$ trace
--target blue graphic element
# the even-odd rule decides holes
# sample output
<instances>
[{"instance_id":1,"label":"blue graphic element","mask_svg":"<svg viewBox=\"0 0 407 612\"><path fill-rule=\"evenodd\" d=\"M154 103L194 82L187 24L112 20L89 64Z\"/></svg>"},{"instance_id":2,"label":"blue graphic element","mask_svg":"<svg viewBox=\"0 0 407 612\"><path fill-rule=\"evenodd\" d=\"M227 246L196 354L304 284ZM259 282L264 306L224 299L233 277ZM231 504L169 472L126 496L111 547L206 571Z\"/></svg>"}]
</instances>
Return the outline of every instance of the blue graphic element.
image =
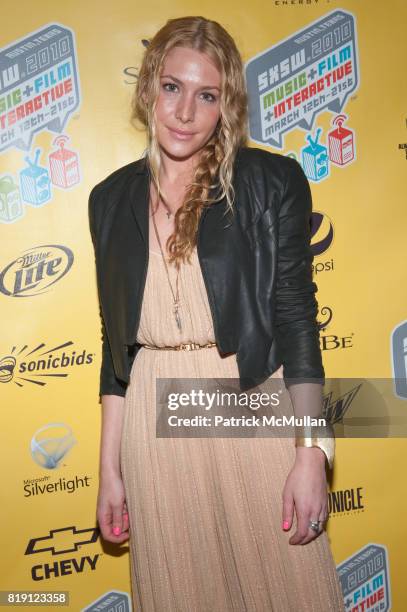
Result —
<instances>
[{"instance_id":1,"label":"blue graphic element","mask_svg":"<svg viewBox=\"0 0 407 612\"><path fill-rule=\"evenodd\" d=\"M29 167L22 170L20 174L21 195L23 200L29 204L40 205L40 206L50 200L51 196L51 184L48 170L45 168L38 165L38 160L40 155L41 149L37 148L35 154L35 158L34 163L27 155L24 159L29 165Z\"/></svg>"},{"instance_id":2,"label":"blue graphic element","mask_svg":"<svg viewBox=\"0 0 407 612\"><path fill-rule=\"evenodd\" d=\"M63 423L50 423L37 430L33 436L30 444L31 456L36 463L43 468L52 470L59 467L62 461L72 447L76 442L71 428L67 425Z\"/></svg>"},{"instance_id":3,"label":"blue graphic element","mask_svg":"<svg viewBox=\"0 0 407 612\"><path fill-rule=\"evenodd\" d=\"M322 128L318 128L317 131L315 140L312 140L311 135L305 136L310 144L301 150L302 158L302 165L305 173L308 178L314 181L320 181L328 176L329 164L329 158L327 152L327 147L318 143L318 141Z\"/></svg>"}]
</instances>

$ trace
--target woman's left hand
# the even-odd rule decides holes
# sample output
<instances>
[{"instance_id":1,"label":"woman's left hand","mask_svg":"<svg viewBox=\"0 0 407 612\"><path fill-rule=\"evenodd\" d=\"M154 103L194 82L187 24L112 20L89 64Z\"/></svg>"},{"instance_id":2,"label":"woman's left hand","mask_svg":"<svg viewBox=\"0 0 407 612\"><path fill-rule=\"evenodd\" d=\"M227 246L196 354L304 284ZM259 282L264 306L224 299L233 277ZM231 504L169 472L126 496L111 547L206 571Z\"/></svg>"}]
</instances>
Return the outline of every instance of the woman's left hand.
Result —
<instances>
[{"instance_id":1,"label":"woman's left hand","mask_svg":"<svg viewBox=\"0 0 407 612\"><path fill-rule=\"evenodd\" d=\"M319 447L297 447L296 452L296 459L294 465L287 478L283 491L283 526L284 530L290 529L292 525L294 507L296 512L297 522L297 530L289 540L289 544L305 544L319 536L323 529L323 524L320 524L320 531L317 533L309 527L309 521L325 521L328 515L328 505L327 484L325 468L325 455Z\"/></svg>"}]
</instances>

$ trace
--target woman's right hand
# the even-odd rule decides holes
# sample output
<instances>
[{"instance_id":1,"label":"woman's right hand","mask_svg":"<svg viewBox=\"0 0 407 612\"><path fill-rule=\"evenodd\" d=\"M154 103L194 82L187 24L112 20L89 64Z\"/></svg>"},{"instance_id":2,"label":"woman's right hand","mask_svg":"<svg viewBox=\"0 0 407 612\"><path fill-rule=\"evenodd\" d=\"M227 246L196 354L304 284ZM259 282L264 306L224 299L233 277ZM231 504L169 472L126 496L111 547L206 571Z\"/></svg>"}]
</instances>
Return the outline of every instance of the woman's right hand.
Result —
<instances>
[{"instance_id":1,"label":"woman's right hand","mask_svg":"<svg viewBox=\"0 0 407 612\"><path fill-rule=\"evenodd\" d=\"M129 523L128 514L123 483L120 475L110 473L109 475L104 475L100 477L97 504L97 518L103 539L113 543L121 543L129 538Z\"/></svg>"}]
</instances>

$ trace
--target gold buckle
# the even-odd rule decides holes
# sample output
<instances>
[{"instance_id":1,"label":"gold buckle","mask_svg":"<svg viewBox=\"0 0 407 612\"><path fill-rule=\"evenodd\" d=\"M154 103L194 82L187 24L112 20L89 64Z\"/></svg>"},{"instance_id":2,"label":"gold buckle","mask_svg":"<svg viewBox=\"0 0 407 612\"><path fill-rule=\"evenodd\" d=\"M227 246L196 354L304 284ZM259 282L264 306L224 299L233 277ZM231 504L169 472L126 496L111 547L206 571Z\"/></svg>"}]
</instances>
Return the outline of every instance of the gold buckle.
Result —
<instances>
[{"instance_id":1,"label":"gold buckle","mask_svg":"<svg viewBox=\"0 0 407 612\"><path fill-rule=\"evenodd\" d=\"M194 350L195 348L200 346L199 344L195 343L181 343L181 344L177 346L177 350Z\"/></svg>"}]
</instances>

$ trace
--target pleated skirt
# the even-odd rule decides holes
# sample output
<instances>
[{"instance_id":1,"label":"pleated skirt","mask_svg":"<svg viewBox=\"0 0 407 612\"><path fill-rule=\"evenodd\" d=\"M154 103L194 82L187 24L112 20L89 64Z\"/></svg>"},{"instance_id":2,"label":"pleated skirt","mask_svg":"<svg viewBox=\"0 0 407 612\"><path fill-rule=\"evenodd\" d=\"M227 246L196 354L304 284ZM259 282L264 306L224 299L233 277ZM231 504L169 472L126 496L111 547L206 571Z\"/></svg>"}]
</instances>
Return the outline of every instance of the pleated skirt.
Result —
<instances>
[{"instance_id":1,"label":"pleated skirt","mask_svg":"<svg viewBox=\"0 0 407 612\"><path fill-rule=\"evenodd\" d=\"M133 609L144 612L287 612L297 610L305 612L336 612L345 610L340 584L326 531L306 545L291 545L287 542L296 529L295 513L292 527L288 532L282 531L282 490L295 460L295 450L292 438L194 437L157 437L157 379L202 378L239 378L236 355L221 356L216 346L189 351L153 350L142 347L135 358L125 399L121 454L121 466L130 523L130 566ZM192 265L184 264L179 276L181 332L175 322L170 281L175 288L175 268L169 267L169 280L161 255L150 250L148 270L137 339L139 343L163 347L188 342L203 344L215 341L211 314L197 253L193 252ZM282 368L271 376L282 378Z\"/></svg>"}]
</instances>

